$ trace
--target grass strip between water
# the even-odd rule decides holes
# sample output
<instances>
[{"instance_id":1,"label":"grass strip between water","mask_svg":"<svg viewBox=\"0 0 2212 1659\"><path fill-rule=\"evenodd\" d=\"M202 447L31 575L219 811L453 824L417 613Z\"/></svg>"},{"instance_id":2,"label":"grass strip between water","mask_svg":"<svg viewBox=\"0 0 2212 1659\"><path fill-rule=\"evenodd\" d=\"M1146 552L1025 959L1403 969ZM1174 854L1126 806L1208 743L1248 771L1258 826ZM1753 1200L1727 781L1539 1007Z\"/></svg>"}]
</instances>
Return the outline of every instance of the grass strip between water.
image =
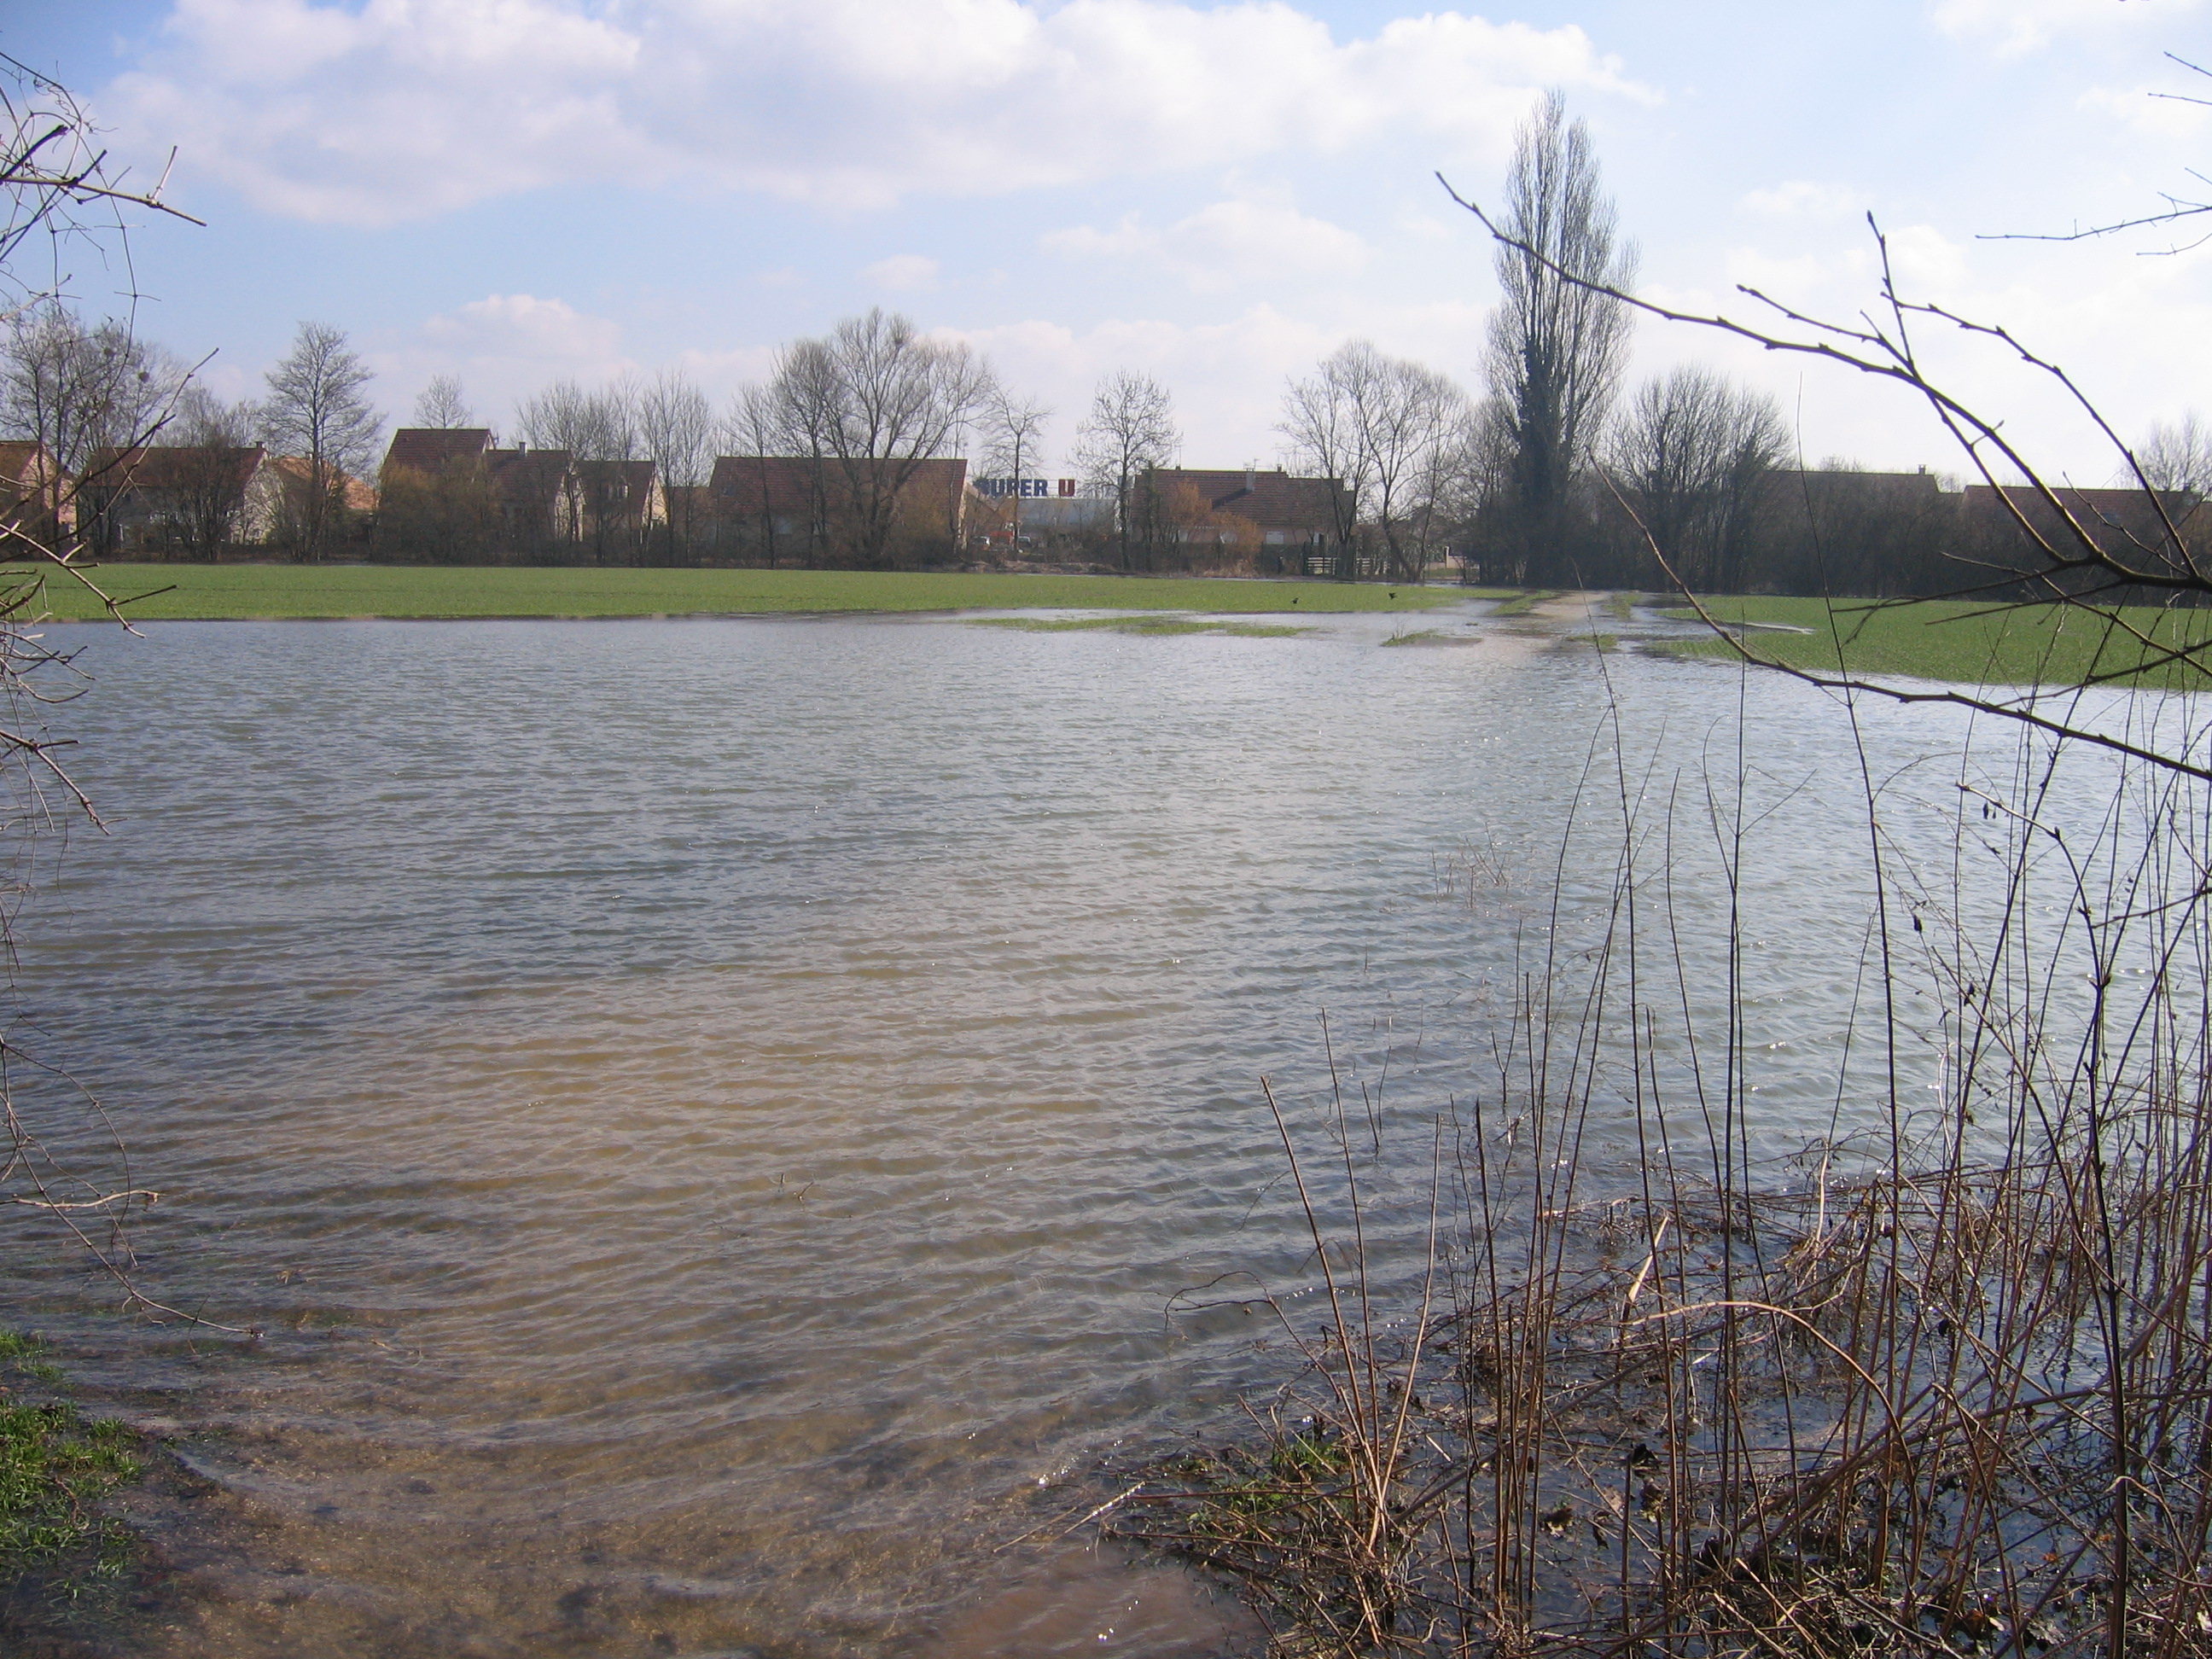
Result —
<instances>
[{"instance_id":1,"label":"grass strip between water","mask_svg":"<svg viewBox=\"0 0 2212 1659\"><path fill-rule=\"evenodd\" d=\"M2144 689L2198 690L2212 685L2212 676L2184 663L2140 666L2156 654L2100 612L2052 603L2016 606L1946 600L1887 604L1867 600L1728 596L1703 601L1714 617L1723 623L1752 625L1741 638L1747 651L1762 660L1814 671L1835 672L1839 665L1852 672L1973 684L2079 685L2094 678ZM2212 639L2212 611L2119 606L2112 613L2164 647ZM1735 659L1728 642L1708 636L1655 644L1653 647L1686 655ZM1696 620L1696 611L1683 606L1660 613L1676 619Z\"/></svg>"},{"instance_id":2,"label":"grass strip between water","mask_svg":"<svg viewBox=\"0 0 2212 1659\"><path fill-rule=\"evenodd\" d=\"M1558 590L1534 589L1512 593L1496 606L1491 614L1498 617L1516 617L1529 614L1539 605L1560 596Z\"/></svg>"},{"instance_id":3,"label":"grass strip between water","mask_svg":"<svg viewBox=\"0 0 2212 1659\"><path fill-rule=\"evenodd\" d=\"M112 564L95 568L93 579L118 599L137 597L125 611L135 620L223 620L345 618L560 618L1060 609L1309 614L1413 611L1455 605L1470 597L1467 589L1337 582L1043 574L783 570L259 564ZM58 620L97 619L104 613L90 595L67 577L48 575L45 608Z\"/></svg>"},{"instance_id":4,"label":"grass strip between water","mask_svg":"<svg viewBox=\"0 0 2212 1659\"><path fill-rule=\"evenodd\" d=\"M1295 624L1260 623L1218 621L1178 614L1147 616L1112 616L1065 618L991 617L973 619L972 626L1048 633L1105 631L1142 635L1209 635L1254 638L1291 637L1311 632L1312 629Z\"/></svg>"}]
</instances>

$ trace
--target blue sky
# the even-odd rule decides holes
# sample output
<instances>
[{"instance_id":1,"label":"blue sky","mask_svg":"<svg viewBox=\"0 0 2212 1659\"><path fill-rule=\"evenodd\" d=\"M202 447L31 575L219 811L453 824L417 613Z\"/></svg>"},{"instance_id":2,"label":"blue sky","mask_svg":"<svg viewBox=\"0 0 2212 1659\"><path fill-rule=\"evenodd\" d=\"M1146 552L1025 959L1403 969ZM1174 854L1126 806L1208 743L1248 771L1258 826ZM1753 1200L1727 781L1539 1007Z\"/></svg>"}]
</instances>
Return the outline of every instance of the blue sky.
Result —
<instances>
[{"instance_id":1,"label":"blue sky","mask_svg":"<svg viewBox=\"0 0 2212 1659\"><path fill-rule=\"evenodd\" d=\"M1559 86L1589 126L1650 295L1694 308L1733 302L1738 282L1846 319L1873 296L1867 211L1890 232L1898 269L1916 293L2010 327L2066 364L2128 433L2212 403L2212 254L2146 258L2144 238L2058 247L1977 238L2141 213L2212 160L2212 111L2148 94L2212 89L2160 55L2212 62L2212 0L1865 0L1849 4L1528 3L1490 12L1419 12L1370 0L1217 6L1124 0L125 0L111 4L0 0L0 48L70 83L141 167L179 150L171 196L208 227L149 226L133 244L146 331L189 356L213 350L217 389L246 394L304 317L341 325L380 373L376 392L396 416L433 373L455 372L494 424L544 380L686 367L718 397L764 370L775 344L878 302L971 341L1058 410L1057 447L1103 373L1140 368L1174 390L1194 464L1272 463L1282 384L1342 341L1362 335L1479 386L1483 319L1494 295L1485 245L1431 176L1494 198L1515 126L1540 88ZM1635 372L1702 358L1779 394L1809 456L1954 470L1959 461L1923 412L1885 391L1681 330L1644 325ZM2005 411L2045 464L2092 483L2112 470L2081 422L1993 356L1933 348L1959 386ZM112 273L80 268L75 290L93 308L117 287Z\"/></svg>"}]
</instances>

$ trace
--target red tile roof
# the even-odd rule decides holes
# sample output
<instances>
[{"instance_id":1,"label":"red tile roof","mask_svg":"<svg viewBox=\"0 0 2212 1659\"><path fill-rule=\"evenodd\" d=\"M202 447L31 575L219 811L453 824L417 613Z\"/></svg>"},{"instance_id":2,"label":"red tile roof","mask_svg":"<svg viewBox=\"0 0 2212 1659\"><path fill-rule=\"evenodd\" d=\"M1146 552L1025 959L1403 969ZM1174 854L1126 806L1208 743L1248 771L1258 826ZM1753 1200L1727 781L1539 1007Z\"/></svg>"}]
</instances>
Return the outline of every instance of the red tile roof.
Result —
<instances>
[{"instance_id":1,"label":"red tile roof","mask_svg":"<svg viewBox=\"0 0 2212 1659\"><path fill-rule=\"evenodd\" d=\"M568 450L526 448L490 449L483 453L490 477L503 496L518 502L534 499L542 506L559 493L573 469L572 455Z\"/></svg>"},{"instance_id":2,"label":"red tile roof","mask_svg":"<svg viewBox=\"0 0 2212 1659\"><path fill-rule=\"evenodd\" d=\"M258 446L214 448L177 446L149 446L126 450L110 448L96 449L87 465L82 482L88 486L110 489L168 489L204 488L211 482L210 467L219 467L228 472L232 486L243 489L266 458L265 449Z\"/></svg>"},{"instance_id":3,"label":"red tile roof","mask_svg":"<svg viewBox=\"0 0 2212 1659\"><path fill-rule=\"evenodd\" d=\"M455 462L471 462L482 459L490 447L491 434L489 428L402 428L395 431L382 466L385 471L402 466L428 473L440 472Z\"/></svg>"}]
</instances>

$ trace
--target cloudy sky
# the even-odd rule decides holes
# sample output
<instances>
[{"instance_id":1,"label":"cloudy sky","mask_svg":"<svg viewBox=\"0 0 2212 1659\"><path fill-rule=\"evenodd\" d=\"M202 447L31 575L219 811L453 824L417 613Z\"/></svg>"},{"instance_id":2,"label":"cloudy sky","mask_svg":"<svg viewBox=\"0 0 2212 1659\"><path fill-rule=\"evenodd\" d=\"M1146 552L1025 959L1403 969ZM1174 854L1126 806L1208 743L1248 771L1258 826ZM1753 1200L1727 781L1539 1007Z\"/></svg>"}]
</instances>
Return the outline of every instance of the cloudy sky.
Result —
<instances>
[{"instance_id":1,"label":"cloudy sky","mask_svg":"<svg viewBox=\"0 0 2212 1659\"><path fill-rule=\"evenodd\" d=\"M1650 296L1687 307L1744 307L1735 283L1846 321L1874 297L1870 211L1911 293L2003 325L2064 364L2127 433L2212 404L2212 252L2159 258L2149 237L2060 246L1984 239L2141 214L2212 170L2212 110L2152 94L2212 91L2164 53L2212 65L2212 0L1519 1L1506 10L1419 12L1381 0L1214 5L1133 0L0 0L0 49L75 88L139 167L179 152L170 195L208 227L149 226L133 243L145 331L187 356L217 351L210 377L228 395L250 393L301 318L339 324L379 370L378 395L399 416L430 374L454 372L495 425L543 381L686 367L718 397L764 370L777 343L878 303L970 341L1057 410L1057 449L1102 373L1143 368L1174 391L1194 465L1272 464L1284 379L1358 336L1479 385L1483 319L1495 294L1484 240L1435 181L1494 200L1516 125L1542 88L1559 88L1590 128ZM1952 470L1959 461L1923 411L1881 387L1649 323L1638 333L1637 373L1703 358L1781 396L1809 457ZM2090 483L2112 470L2079 420L1995 356L1930 337L1929 350L1961 388L2004 410L2045 463ZM83 265L74 288L88 308L108 303L117 274Z\"/></svg>"}]
</instances>

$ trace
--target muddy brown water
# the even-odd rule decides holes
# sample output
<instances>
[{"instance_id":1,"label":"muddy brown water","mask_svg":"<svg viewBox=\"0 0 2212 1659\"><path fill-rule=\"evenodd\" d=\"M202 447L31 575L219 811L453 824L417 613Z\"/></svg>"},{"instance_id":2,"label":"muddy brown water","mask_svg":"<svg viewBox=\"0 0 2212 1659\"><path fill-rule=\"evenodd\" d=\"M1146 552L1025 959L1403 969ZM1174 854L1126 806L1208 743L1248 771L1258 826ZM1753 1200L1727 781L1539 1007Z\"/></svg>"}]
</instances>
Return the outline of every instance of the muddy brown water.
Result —
<instances>
[{"instance_id":1,"label":"muddy brown water","mask_svg":"<svg viewBox=\"0 0 2212 1659\"><path fill-rule=\"evenodd\" d=\"M192 1593L146 1650L179 1655L1187 1655L1254 1651L1249 1617L1188 1575L1094 1548L1073 1521L1116 1489L1113 1474L1281 1379L1286 1362L1232 1297L1179 1291L1264 1282L1299 1305L1304 1253L1257 1078L1310 1116L1328 1099L1321 1014L1347 1085L1383 1089L1376 1118L1425 1150L1432 1115L1475 1089L1512 987L1553 928L1556 872L1570 930L1613 879L1601 845L1558 861L1587 755L1616 727L1651 801L1751 735L1763 799L1750 951L1761 1131L1779 1144L1830 1125L1833 1052L1866 917L1847 731L1826 698L1715 665L1554 647L1558 619L1486 623L1475 608L1419 623L1495 637L1470 651L1381 649L1403 619L1344 617L1292 640L1019 633L938 618L578 623L155 624L143 639L70 629L97 684L56 717L112 831L76 832L26 920L16 1042L82 1085L128 1146L131 1180L165 1194L131 1235L149 1291L260 1339L117 1319L107 1286L12 1222L0 1279L8 1318L59 1341L88 1396L167 1435L216 1496L160 1523ZM97 1162L100 1121L58 1078L17 1068L18 1100L73 1155ZM1942 749L1942 722L1893 719L1872 739L1898 765ZM1418 1223L1378 1222L1377 1252L1403 1257Z\"/></svg>"}]
</instances>

